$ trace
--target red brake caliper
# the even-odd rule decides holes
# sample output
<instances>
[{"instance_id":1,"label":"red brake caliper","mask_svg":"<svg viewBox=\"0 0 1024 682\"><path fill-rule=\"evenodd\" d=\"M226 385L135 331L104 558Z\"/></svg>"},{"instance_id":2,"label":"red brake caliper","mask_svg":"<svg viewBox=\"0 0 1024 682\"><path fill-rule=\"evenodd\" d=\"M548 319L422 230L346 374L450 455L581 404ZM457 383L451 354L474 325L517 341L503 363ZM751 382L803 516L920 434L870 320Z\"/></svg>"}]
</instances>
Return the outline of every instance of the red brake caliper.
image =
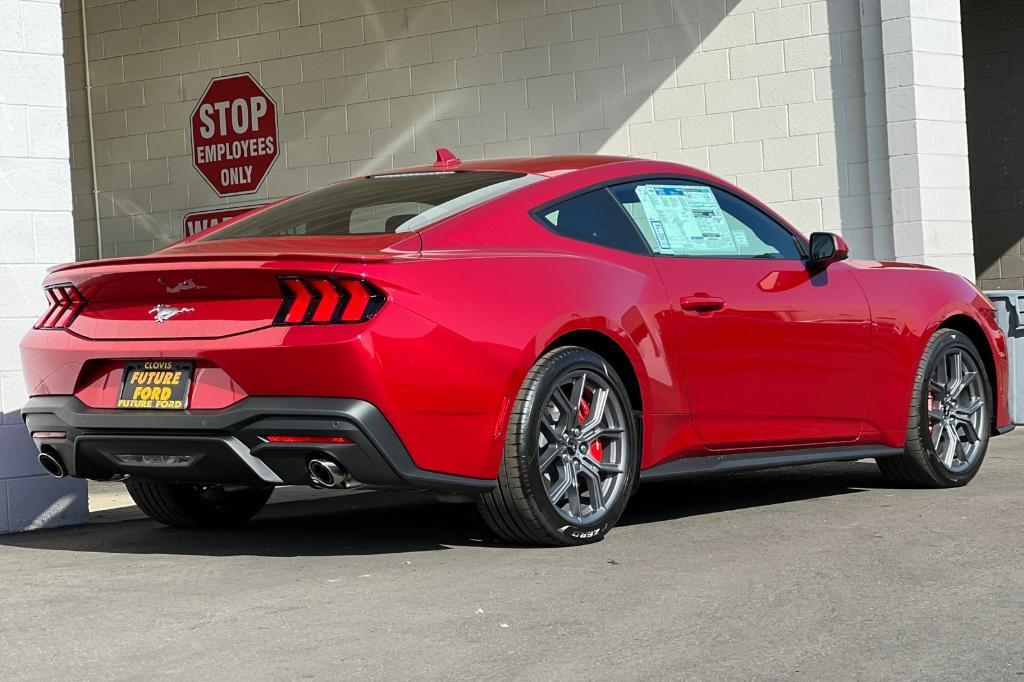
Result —
<instances>
[{"instance_id":1,"label":"red brake caliper","mask_svg":"<svg viewBox=\"0 0 1024 682\"><path fill-rule=\"evenodd\" d=\"M602 462L603 446L599 441L596 441L591 444L589 453L593 459L599 462ZM590 413L590 408L588 403L585 399L581 399L581 403L578 418L578 423L583 425Z\"/></svg>"}]
</instances>

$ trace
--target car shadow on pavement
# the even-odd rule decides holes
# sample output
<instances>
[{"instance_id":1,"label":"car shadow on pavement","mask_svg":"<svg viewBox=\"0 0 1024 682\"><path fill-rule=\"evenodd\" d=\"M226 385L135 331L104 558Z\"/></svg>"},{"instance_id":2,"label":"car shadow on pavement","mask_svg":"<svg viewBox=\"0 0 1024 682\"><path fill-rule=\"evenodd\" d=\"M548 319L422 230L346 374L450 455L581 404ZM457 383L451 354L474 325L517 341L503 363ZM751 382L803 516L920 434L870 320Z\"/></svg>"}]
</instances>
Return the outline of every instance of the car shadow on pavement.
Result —
<instances>
[{"instance_id":1,"label":"car shadow on pavement","mask_svg":"<svg viewBox=\"0 0 1024 682\"><path fill-rule=\"evenodd\" d=\"M382 554L446 549L448 545L465 545L475 541L480 544L493 543L491 536L471 505L439 503L432 494L376 491L270 504L246 525L232 528L191 529L169 528L144 518L113 522L105 522L0 537L0 546L102 553L286 557Z\"/></svg>"},{"instance_id":2,"label":"car shadow on pavement","mask_svg":"<svg viewBox=\"0 0 1024 682\"><path fill-rule=\"evenodd\" d=\"M712 474L679 480L645 484L634 497L619 523L620 526L649 523L748 508L774 505L862 492L871 489L882 489L891 487L873 462L830 463L790 467L730 474Z\"/></svg>"},{"instance_id":3,"label":"car shadow on pavement","mask_svg":"<svg viewBox=\"0 0 1024 682\"><path fill-rule=\"evenodd\" d=\"M440 503L432 494L378 491L272 504L245 526L228 529L169 529L145 518L0 536L0 547L124 554L161 554L211 556L256 556L279 557L365 555L441 550L460 546L507 547L491 534L471 504ZM854 493L887 486L874 464L850 463L799 467L643 485L620 521L621 526L651 523L722 512Z\"/></svg>"}]
</instances>

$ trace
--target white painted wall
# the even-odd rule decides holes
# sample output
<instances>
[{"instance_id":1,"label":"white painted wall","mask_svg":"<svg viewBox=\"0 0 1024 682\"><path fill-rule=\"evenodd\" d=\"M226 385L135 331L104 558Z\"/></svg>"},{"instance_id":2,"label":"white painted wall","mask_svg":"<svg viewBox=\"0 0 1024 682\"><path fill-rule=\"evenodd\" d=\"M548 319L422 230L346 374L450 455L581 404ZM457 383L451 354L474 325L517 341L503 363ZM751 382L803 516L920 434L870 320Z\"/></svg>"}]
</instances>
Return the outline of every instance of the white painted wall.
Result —
<instances>
[{"instance_id":1,"label":"white painted wall","mask_svg":"<svg viewBox=\"0 0 1024 682\"><path fill-rule=\"evenodd\" d=\"M84 521L87 514L84 481L75 479L56 480L43 473L36 460L36 452L19 413L26 397L18 352L18 340L46 309L40 284L47 266L74 258L71 194L59 3L22 0L0 0L0 533Z\"/></svg>"},{"instance_id":2,"label":"white painted wall","mask_svg":"<svg viewBox=\"0 0 1024 682\"><path fill-rule=\"evenodd\" d=\"M894 251L899 259L932 264L964 275L973 280L975 276L966 119L960 0L881 0L882 42L886 82L887 129L892 197Z\"/></svg>"},{"instance_id":3,"label":"white painted wall","mask_svg":"<svg viewBox=\"0 0 1024 682\"><path fill-rule=\"evenodd\" d=\"M716 172L761 196L805 231L840 229L858 256L892 257L891 239L872 236L873 210L886 209L887 177L880 190L869 183L864 47L879 42L862 39L858 0L598 0L283 0L136 0L98 3L87 9L102 222L107 255L142 254L180 237L184 212L222 204L191 165L186 123L196 100L214 76L249 71L278 102L283 150L267 182L253 200L283 196L374 169L431 161L435 146L451 146L462 158L600 152L678 160ZM65 1L65 26L78 255L92 258L96 253L85 115L79 3ZM874 157L887 162L883 97L880 122L875 123Z\"/></svg>"}]
</instances>

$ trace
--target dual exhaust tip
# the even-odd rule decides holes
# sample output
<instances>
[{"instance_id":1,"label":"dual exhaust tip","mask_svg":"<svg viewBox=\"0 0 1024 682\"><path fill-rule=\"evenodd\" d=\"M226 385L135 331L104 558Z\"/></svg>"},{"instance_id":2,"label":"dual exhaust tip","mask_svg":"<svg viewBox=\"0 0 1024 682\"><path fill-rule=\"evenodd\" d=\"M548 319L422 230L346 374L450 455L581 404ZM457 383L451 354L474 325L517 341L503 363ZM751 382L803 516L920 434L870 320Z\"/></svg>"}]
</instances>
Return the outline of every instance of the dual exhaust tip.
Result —
<instances>
[{"instance_id":1,"label":"dual exhaust tip","mask_svg":"<svg viewBox=\"0 0 1024 682\"><path fill-rule=\"evenodd\" d=\"M345 470L332 460L324 459L311 459L308 465L308 472L315 486L324 488L339 489L352 487L357 484L349 472ZM68 472L62 461L51 453L44 451L38 455L38 460L43 469L52 476L56 478L63 478L67 476Z\"/></svg>"},{"instance_id":2,"label":"dual exhaust tip","mask_svg":"<svg viewBox=\"0 0 1024 682\"><path fill-rule=\"evenodd\" d=\"M308 464L307 469L315 487L334 489L343 489L358 485L349 472L344 469L331 459L311 459Z\"/></svg>"}]
</instances>

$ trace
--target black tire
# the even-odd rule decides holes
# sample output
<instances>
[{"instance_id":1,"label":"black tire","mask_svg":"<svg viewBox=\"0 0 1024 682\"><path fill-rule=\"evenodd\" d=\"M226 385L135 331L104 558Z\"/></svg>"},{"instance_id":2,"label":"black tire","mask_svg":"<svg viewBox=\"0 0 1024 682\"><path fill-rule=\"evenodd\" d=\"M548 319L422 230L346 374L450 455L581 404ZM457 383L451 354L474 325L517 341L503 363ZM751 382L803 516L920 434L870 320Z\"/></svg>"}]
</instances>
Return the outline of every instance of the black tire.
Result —
<instances>
[{"instance_id":1,"label":"black tire","mask_svg":"<svg viewBox=\"0 0 1024 682\"><path fill-rule=\"evenodd\" d=\"M900 455L878 458L876 462L884 477L893 484L906 487L945 488L963 486L970 482L979 471L985 456L991 427L991 417L993 406L993 392L982 360L975 346L964 333L950 329L940 329L931 338L926 346L916 376L910 405L905 450ZM979 449L968 468L955 473L941 463L930 435L928 412L928 384L937 363L944 360L945 355L952 349L960 350L972 358L979 374L985 403L978 435L980 439Z\"/></svg>"},{"instance_id":2,"label":"black tire","mask_svg":"<svg viewBox=\"0 0 1024 682\"><path fill-rule=\"evenodd\" d=\"M490 528L503 540L514 543L559 546L580 545L599 541L618 521L635 486L640 457L637 446L637 420L633 414L627 391L618 375L599 355L581 347L564 347L550 351L538 360L528 373L512 407L496 489L478 497L478 508ZM541 410L557 386L558 379L580 369L600 376L615 394L626 415L622 436L625 444L624 485L596 522L588 525L574 525L561 516L548 497L538 462L539 424Z\"/></svg>"},{"instance_id":3,"label":"black tire","mask_svg":"<svg viewBox=\"0 0 1024 682\"><path fill-rule=\"evenodd\" d=\"M247 521L262 509L273 492L273 488L252 487L227 489L217 486L207 486L139 480L128 480L125 484L130 495L140 509L152 519L169 526L189 528L202 527L218 527L238 525Z\"/></svg>"}]
</instances>

